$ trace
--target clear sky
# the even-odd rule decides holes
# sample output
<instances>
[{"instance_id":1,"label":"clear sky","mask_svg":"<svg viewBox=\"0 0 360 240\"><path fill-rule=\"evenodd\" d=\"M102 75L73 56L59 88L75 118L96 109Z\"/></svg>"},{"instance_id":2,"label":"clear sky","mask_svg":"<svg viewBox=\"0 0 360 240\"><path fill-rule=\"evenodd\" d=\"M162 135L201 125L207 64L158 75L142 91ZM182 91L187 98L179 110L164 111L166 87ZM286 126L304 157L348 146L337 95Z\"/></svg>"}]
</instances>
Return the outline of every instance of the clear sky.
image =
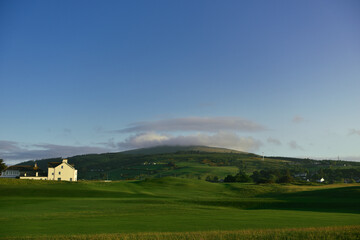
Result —
<instances>
[{"instance_id":1,"label":"clear sky","mask_svg":"<svg viewBox=\"0 0 360 240\"><path fill-rule=\"evenodd\" d=\"M110 152L159 145L204 145L224 147L268 155L283 156L360 160L360 2L356 0L240 1L204 0L165 1L149 0L124 1L54 0L35 1L31 0L0 0L0 155L9 165L24 160L51 157L67 157L79 154Z\"/></svg>"}]
</instances>

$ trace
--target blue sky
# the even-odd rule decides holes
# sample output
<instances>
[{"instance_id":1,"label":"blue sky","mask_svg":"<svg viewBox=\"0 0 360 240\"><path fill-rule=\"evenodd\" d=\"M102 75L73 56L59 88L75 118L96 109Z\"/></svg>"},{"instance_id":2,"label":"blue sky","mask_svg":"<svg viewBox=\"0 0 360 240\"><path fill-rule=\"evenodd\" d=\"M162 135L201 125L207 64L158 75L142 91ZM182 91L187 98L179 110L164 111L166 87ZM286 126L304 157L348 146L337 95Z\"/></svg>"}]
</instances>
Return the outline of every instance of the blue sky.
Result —
<instances>
[{"instance_id":1,"label":"blue sky","mask_svg":"<svg viewBox=\"0 0 360 240\"><path fill-rule=\"evenodd\" d=\"M92 153L110 152L160 145L204 145L225 147L267 155L343 159L360 161L360 5L359 1L192 1L55 1L13 1L1 0L0 5L0 155L8 165L24 160Z\"/></svg>"}]
</instances>

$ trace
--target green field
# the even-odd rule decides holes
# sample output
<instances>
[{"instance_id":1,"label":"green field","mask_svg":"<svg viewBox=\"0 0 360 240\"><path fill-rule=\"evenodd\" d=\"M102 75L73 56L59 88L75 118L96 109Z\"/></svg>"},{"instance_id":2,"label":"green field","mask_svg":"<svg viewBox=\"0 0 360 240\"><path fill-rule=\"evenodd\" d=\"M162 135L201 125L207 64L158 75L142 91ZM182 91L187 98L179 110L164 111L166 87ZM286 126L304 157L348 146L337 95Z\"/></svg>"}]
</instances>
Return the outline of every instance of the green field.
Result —
<instances>
[{"instance_id":1,"label":"green field","mask_svg":"<svg viewBox=\"0 0 360 240\"><path fill-rule=\"evenodd\" d=\"M121 239L151 239L216 239L215 234L229 235L228 239L239 239L247 234L264 234L262 238L277 233L279 238L288 231L294 234L298 231L311 234L321 234L321 229L326 232L350 234L347 238L360 236L360 184L352 184L311 186L279 185L275 184L263 185L232 183L211 183L200 180L176 178L161 178L145 181L97 182L93 181L69 182L34 181L28 180L0 179L0 239L33 238L76 239ZM195 238L189 238L192 233Z\"/></svg>"}]
</instances>

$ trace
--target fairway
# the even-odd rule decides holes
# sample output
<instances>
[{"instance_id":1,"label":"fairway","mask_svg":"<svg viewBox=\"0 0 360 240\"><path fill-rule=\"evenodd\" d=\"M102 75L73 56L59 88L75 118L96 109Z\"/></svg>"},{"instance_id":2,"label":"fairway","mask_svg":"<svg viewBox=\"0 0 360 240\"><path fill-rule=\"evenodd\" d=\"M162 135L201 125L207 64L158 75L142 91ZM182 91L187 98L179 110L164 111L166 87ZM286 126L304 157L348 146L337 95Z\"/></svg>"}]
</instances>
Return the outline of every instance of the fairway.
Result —
<instances>
[{"instance_id":1,"label":"fairway","mask_svg":"<svg viewBox=\"0 0 360 240\"><path fill-rule=\"evenodd\" d=\"M1 193L0 202L0 238L20 237L62 236L88 234L115 234L122 233L230 231L253 229L276 229L345 226L360 225L360 188L358 184L311 186L279 185L270 185L211 183L205 181L176 178L163 178L143 181L97 182L88 181L80 182L59 182L4 179L0 179L0 189Z\"/></svg>"}]
</instances>

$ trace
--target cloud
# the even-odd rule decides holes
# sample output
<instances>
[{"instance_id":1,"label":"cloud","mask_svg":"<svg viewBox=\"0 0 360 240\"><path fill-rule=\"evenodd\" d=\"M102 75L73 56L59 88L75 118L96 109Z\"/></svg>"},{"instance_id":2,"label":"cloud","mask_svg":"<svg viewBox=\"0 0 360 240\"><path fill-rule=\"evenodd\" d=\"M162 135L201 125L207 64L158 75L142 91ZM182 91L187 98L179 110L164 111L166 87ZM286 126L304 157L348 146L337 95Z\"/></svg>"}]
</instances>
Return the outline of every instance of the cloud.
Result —
<instances>
[{"instance_id":1,"label":"cloud","mask_svg":"<svg viewBox=\"0 0 360 240\"><path fill-rule=\"evenodd\" d=\"M360 155L358 156L354 156L356 155L352 156L347 156L339 158L342 160L349 161L356 161L360 162ZM334 159L336 159L335 157Z\"/></svg>"},{"instance_id":2,"label":"cloud","mask_svg":"<svg viewBox=\"0 0 360 240\"><path fill-rule=\"evenodd\" d=\"M118 143L118 147L129 149L149 147L164 145L177 145L183 146L198 145L218 147L223 147L230 148L242 151L253 151L258 150L262 143L259 141L251 137L239 137L237 134L228 132L219 132L215 134L211 135L200 133L202 134L197 134L182 136L174 136L154 133L153 131L149 133L143 133L137 134L126 139L125 141Z\"/></svg>"},{"instance_id":3,"label":"cloud","mask_svg":"<svg viewBox=\"0 0 360 240\"><path fill-rule=\"evenodd\" d=\"M0 154L3 153L7 153L12 151L16 151L20 149L17 143L17 142L12 141L8 141L0 140Z\"/></svg>"},{"instance_id":4,"label":"cloud","mask_svg":"<svg viewBox=\"0 0 360 240\"><path fill-rule=\"evenodd\" d=\"M297 145L299 144L295 141L291 141L288 143L290 148L296 150L305 150L299 145Z\"/></svg>"},{"instance_id":5,"label":"cloud","mask_svg":"<svg viewBox=\"0 0 360 240\"><path fill-rule=\"evenodd\" d=\"M20 143L9 141L0 141L0 158L3 158L5 162L9 162L14 163L19 162L25 160L30 160L47 158L62 157L68 157L76 155L94 153L98 153L109 152L109 148L104 148L89 146L69 146L50 144L34 144L26 146L22 146Z\"/></svg>"},{"instance_id":6,"label":"cloud","mask_svg":"<svg viewBox=\"0 0 360 240\"><path fill-rule=\"evenodd\" d=\"M109 148L117 148L117 145L114 139L115 138L111 138L106 142L101 142L97 143L97 144L105 146Z\"/></svg>"},{"instance_id":7,"label":"cloud","mask_svg":"<svg viewBox=\"0 0 360 240\"><path fill-rule=\"evenodd\" d=\"M159 131L163 132L186 131L208 132L231 131L238 131L249 132L262 131L266 129L265 127L255 122L237 117L189 117L185 118L179 118L162 120L154 121L148 121L138 122L130 124L127 128L116 131L115 132L121 133L148 132Z\"/></svg>"},{"instance_id":8,"label":"cloud","mask_svg":"<svg viewBox=\"0 0 360 240\"><path fill-rule=\"evenodd\" d=\"M297 115L293 117L292 122L295 123L300 123L304 121L304 118L300 116Z\"/></svg>"},{"instance_id":9,"label":"cloud","mask_svg":"<svg viewBox=\"0 0 360 240\"><path fill-rule=\"evenodd\" d=\"M268 143L280 146L281 145L282 145L281 141L277 139L269 137L267 140Z\"/></svg>"},{"instance_id":10,"label":"cloud","mask_svg":"<svg viewBox=\"0 0 360 240\"><path fill-rule=\"evenodd\" d=\"M72 130L68 128L65 128L63 129L64 135L70 135L72 132Z\"/></svg>"},{"instance_id":11,"label":"cloud","mask_svg":"<svg viewBox=\"0 0 360 240\"><path fill-rule=\"evenodd\" d=\"M349 135L359 135L360 137L360 130L354 129L350 129L349 131Z\"/></svg>"}]
</instances>

